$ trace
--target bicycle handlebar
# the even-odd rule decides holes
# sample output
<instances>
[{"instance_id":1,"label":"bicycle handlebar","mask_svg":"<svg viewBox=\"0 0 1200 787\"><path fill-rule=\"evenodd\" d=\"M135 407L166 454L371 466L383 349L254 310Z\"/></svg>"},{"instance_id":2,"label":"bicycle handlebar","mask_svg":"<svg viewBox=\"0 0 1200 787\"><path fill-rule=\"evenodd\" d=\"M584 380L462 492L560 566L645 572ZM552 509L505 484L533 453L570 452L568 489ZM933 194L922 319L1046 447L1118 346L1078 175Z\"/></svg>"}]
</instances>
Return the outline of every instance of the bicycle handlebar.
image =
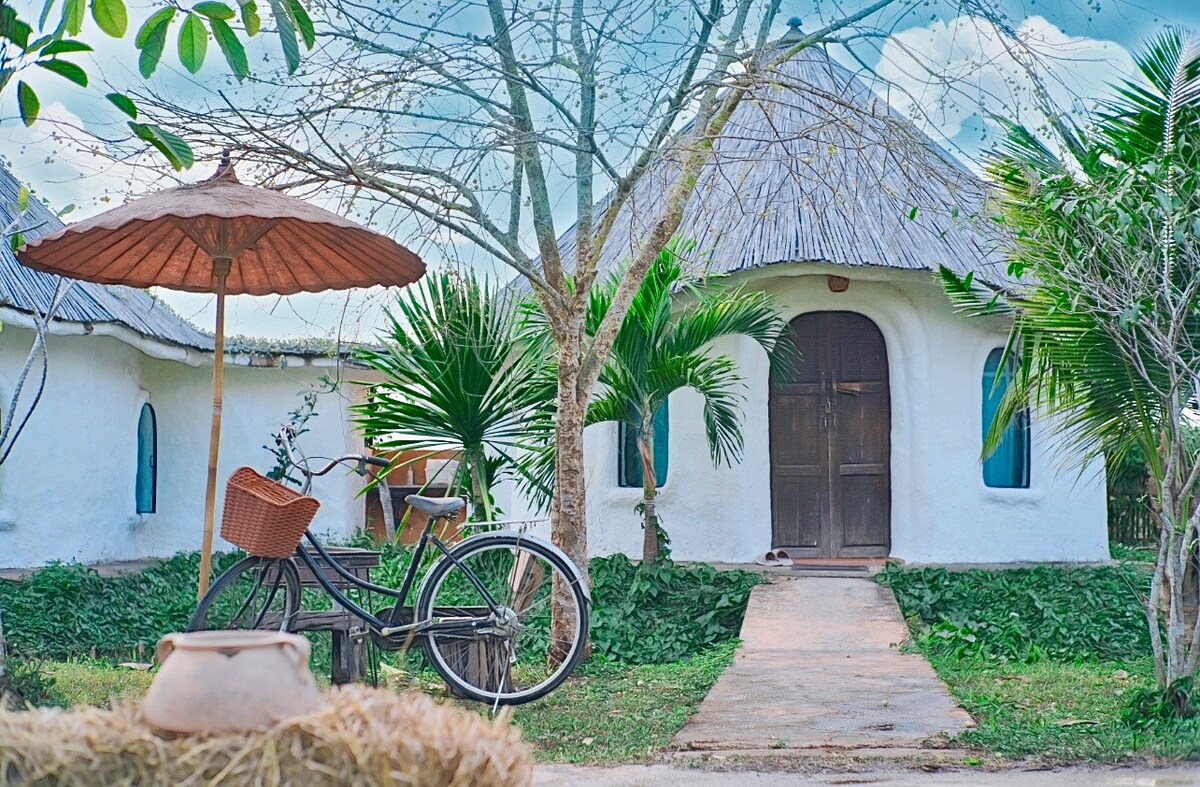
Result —
<instances>
[{"instance_id":1,"label":"bicycle handlebar","mask_svg":"<svg viewBox=\"0 0 1200 787\"><path fill-rule=\"evenodd\" d=\"M305 477L301 492L307 496L311 491L313 479L329 473L334 467L352 462L356 465L352 469L361 476L371 479L377 485L384 522L386 536L390 539L396 538L396 529L389 485L386 470L392 465L389 461L380 457L363 454L348 454L331 459L321 470L313 470L310 461L294 443L297 431L292 424L283 424L275 436L276 443L282 448L288 461ZM367 469L368 465L382 469L378 472L373 472Z\"/></svg>"},{"instance_id":2,"label":"bicycle handlebar","mask_svg":"<svg viewBox=\"0 0 1200 787\"><path fill-rule=\"evenodd\" d=\"M311 462L295 444L296 430L291 424L283 424L276 435L275 442L283 449L288 460L306 479L305 488L309 487L313 478L326 475L336 467L351 462L360 466L354 470L387 487L386 474L369 472L364 468L368 465L385 469L390 466L390 462L380 457L363 454L346 454L329 460L327 464L318 470L312 469Z\"/></svg>"}]
</instances>

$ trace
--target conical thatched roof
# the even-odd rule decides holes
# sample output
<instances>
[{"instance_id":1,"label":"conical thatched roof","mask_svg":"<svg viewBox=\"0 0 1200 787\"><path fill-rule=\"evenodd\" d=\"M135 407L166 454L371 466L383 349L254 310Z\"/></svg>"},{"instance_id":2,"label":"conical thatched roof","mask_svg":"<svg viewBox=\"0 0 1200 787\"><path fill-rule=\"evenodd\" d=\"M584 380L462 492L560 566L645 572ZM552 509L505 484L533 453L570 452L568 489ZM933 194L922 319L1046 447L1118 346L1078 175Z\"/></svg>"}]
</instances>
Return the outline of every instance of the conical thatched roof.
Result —
<instances>
[{"instance_id":1,"label":"conical thatched roof","mask_svg":"<svg viewBox=\"0 0 1200 787\"><path fill-rule=\"evenodd\" d=\"M1011 283L1001 251L1001 239L994 224L983 215L987 190L982 181L895 111L847 69L835 63L821 47L810 47L779 67L776 79L742 101L724 130L688 204L679 234L696 242L698 252L708 257L708 273L726 273L784 262L823 262L844 265L933 270L944 264L961 273L971 270L982 280L1001 285ZM662 199L679 172L679 162L668 156L636 186L601 253L600 270L610 270L630 257L635 244L661 212ZM559 239L565 260L574 258L574 227ZM785 45L799 34L795 30L778 45Z\"/></svg>"},{"instance_id":2,"label":"conical thatched roof","mask_svg":"<svg viewBox=\"0 0 1200 787\"><path fill-rule=\"evenodd\" d=\"M124 326L147 338L212 352L213 340L165 307L146 291L129 287L78 282L67 291L54 315L58 321L87 324L115 324ZM26 313L44 313L52 302L59 286L60 277L33 270L18 263L6 236L0 243L0 304ZM19 181L7 170L0 165L0 228L14 225L27 241L62 230L65 225L54 213L36 200L32 200L23 215L18 212Z\"/></svg>"}]
</instances>

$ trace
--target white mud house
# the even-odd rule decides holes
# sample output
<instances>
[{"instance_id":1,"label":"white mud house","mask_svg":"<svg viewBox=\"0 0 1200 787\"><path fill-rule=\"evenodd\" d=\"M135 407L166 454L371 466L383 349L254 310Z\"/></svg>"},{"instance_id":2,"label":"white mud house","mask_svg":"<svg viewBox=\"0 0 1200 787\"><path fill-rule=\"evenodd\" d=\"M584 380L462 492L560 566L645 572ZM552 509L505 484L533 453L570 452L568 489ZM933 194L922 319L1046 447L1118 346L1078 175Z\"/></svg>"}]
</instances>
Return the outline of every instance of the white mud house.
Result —
<instances>
[{"instance_id":1,"label":"white mud house","mask_svg":"<svg viewBox=\"0 0 1200 787\"><path fill-rule=\"evenodd\" d=\"M999 452L981 463L981 445L997 399L994 386L1007 325L957 317L933 274L941 264L997 286L1009 286L1002 245L986 216L985 185L820 48L811 48L783 66L777 80L741 103L720 140L688 206L681 231L707 259L705 272L772 293L790 323L803 359L789 380L770 379L766 355L752 341L726 342L714 348L735 358L746 381L744 460L733 467L712 467L704 436L700 396L677 391L660 417L658 478L664 481L657 505L677 559L747 562L770 547L787 547L792 555L830 558L891 556L913 562L1093 561L1108 559L1103 463L1082 466L1037 412L1013 428ZM591 551L640 555L640 478L623 477L625 466L637 467L632 435L611 422L590 427L586 436ZM632 240L644 236L678 164L667 159L630 199L603 251L602 266L613 268L631 256ZM561 240L565 259L574 253L570 231Z\"/></svg>"},{"instance_id":2,"label":"white mud house","mask_svg":"<svg viewBox=\"0 0 1200 787\"><path fill-rule=\"evenodd\" d=\"M53 321L47 343L48 372L43 393L11 455L0 466L0 568L38 566L50 560L93 562L132 560L200 548L211 402L213 341L142 290L78 282L69 289ZM266 472L274 463L264 444L300 401L300 390L317 386L322 375L337 376L337 361L324 349L231 342L228 347L220 480L243 464ZM14 260L7 238L0 248L0 409L7 410L34 337L31 315L46 310L60 279L22 267ZM361 526L365 512L352 475L324 478L316 491L322 502L314 527L343 535ZM304 444L322 455L361 450L350 425L343 396L321 395ZM19 221L28 238L63 226L51 212L34 201ZM18 184L0 167L0 226L10 225L16 213ZM23 414L38 387L39 363L26 383L16 416Z\"/></svg>"}]
</instances>

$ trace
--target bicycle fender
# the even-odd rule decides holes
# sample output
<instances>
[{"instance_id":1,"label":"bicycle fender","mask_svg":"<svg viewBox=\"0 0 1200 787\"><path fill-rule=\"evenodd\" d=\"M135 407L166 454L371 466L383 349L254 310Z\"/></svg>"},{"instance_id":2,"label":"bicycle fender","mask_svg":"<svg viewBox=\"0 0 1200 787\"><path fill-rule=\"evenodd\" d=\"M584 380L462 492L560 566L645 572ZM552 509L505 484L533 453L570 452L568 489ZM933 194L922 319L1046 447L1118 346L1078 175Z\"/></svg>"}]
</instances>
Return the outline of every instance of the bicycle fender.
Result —
<instances>
[{"instance_id":1,"label":"bicycle fender","mask_svg":"<svg viewBox=\"0 0 1200 787\"><path fill-rule=\"evenodd\" d=\"M590 605L592 601L590 585L584 576L578 572L578 568L570 558L559 548L548 540L527 534L509 530L498 530L471 536L462 541L450 550L450 554L456 557L458 552L463 551L479 542L493 539L499 536L507 536L516 538L522 541L535 542L543 548L552 553L575 571L575 581L581 586L585 598ZM418 595L418 599L424 593L428 575L423 579Z\"/></svg>"}]
</instances>

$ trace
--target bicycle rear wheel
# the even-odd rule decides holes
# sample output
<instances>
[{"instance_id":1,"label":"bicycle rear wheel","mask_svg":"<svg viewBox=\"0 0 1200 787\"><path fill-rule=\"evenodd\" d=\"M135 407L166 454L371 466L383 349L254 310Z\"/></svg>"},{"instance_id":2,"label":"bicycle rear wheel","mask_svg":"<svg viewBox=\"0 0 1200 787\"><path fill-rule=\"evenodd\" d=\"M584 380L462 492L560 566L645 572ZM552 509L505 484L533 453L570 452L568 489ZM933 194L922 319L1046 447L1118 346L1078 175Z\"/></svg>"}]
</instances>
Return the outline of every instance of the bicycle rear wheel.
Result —
<instances>
[{"instance_id":1,"label":"bicycle rear wheel","mask_svg":"<svg viewBox=\"0 0 1200 787\"><path fill-rule=\"evenodd\" d=\"M201 600L188 625L187 631L198 631L224 629L245 630L249 629L291 631L300 607L301 590L298 572L292 560L255 557L251 556L241 560L220 576Z\"/></svg>"},{"instance_id":2,"label":"bicycle rear wheel","mask_svg":"<svg viewBox=\"0 0 1200 787\"><path fill-rule=\"evenodd\" d=\"M427 649L432 665L454 691L469 698L494 704L520 704L543 697L564 681L585 654L589 621L589 602L586 584L575 566L558 550L536 539L514 533L497 533L473 537L451 551L454 561L444 557L435 564L424 581L417 603L417 620L441 619L442 623L462 623L449 632L444 625L426 635ZM552 634L551 599L556 589L566 613ZM500 608L499 614L493 613L487 603L488 595Z\"/></svg>"}]
</instances>

